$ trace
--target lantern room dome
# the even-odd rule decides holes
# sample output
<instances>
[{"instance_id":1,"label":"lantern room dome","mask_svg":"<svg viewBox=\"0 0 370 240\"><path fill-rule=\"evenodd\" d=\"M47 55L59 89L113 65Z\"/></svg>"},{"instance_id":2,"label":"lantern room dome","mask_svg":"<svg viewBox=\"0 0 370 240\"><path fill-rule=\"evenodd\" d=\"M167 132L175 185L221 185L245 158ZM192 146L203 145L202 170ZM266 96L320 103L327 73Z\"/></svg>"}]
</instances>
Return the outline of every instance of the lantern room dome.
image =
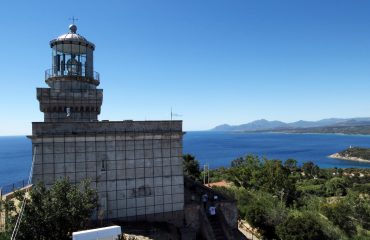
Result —
<instances>
[{"instance_id":1,"label":"lantern room dome","mask_svg":"<svg viewBox=\"0 0 370 240\"><path fill-rule=\"evenodd\" d=\"M50 40L50 46L53 47L54 45L63 44L69 43L87 46L93 49L92 50L96 49L95 48L95 45L89 41L84 37L81 35L77 33L77 27L75 24L71 24L69 27L69 32L65 34L61 35L55 39L54 38L51 42Z\"/></svg>"},{"instance_id":2,"label":"lantern room dome","mask_svg":"<svg viewBox=\"0 0 370 240\"><path fill-rule=\"evenodd\" d=\"M58 37L56 40L72 40L83 41L87 41L86 38L85 38L79 34L75 33L66 33L68 34L64 34Z\"/></svg>"}]
</instances>

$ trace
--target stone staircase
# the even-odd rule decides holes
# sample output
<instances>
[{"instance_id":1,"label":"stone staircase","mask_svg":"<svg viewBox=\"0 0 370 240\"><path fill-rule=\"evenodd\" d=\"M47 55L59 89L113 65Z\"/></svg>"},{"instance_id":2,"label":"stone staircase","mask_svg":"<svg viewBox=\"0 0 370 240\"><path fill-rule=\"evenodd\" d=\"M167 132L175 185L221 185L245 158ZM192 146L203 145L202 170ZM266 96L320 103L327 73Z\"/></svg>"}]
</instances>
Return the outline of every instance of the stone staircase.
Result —
<instances>
[{"instance_id":1,"label":"stone staircase","mask_svg":"<svg viewBox=\"0 0 370 240\"><path fill-rule=\"evenodd\" d=\"M216 240L226 240L227 238L224 233L221 223L217 216L212 216L208 215L208 219L213 231L214 236Z\"/></svg>"}]
</instances>

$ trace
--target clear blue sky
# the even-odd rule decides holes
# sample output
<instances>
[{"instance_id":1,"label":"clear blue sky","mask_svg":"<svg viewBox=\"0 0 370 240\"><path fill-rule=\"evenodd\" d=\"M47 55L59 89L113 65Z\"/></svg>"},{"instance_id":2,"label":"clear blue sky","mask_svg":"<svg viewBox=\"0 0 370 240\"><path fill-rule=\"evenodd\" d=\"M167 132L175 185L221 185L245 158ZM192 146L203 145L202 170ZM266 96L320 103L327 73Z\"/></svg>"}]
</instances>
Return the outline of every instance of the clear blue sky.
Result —
<instances>
[{"instance_id":1,"label":"clear blue sky","mask_svg":"<svg viewBox=\"0 0 370 240\"><path fill-rule=\"evenodd\" d=\"M100 119L119 120L127 119L140 120L169 119L171 106L174 112L182 115L185 130L195 130L208 129L222 123L239 124L262 118L287 121L310 120L333 117L349 117L370 116L370 1L366 0L289 0L252 1L244 0L185 0L75 1L21 1L14 0L0 2L0 36L1 104L0 135L31 134L31 121L42 121L43 117L36 99L36 87L46 87L44 80L44 70L51 67L51 57L50 40L68 31L71 16L78 17L78 32L96 44L95 59L95 70L101 73L101 86L104 90L104 100Z\"/></svg>"}]
</instances>

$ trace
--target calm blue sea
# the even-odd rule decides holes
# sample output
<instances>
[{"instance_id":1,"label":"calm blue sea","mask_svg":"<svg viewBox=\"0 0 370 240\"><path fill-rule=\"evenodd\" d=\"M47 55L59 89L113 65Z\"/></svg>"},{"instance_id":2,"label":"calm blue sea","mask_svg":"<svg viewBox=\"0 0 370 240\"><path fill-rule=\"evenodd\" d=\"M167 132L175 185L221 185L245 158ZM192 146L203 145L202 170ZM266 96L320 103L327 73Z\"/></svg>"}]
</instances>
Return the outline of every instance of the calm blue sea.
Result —
<instances>
[{"instance_id":1,"label":"calm blue sea","mask_svg":"<svg viewBox=\"0 0 370 240\"><path fill-rule=\"evenodd\" d=\"M203 164L208 163L211 168L230 165L231 160L250 153L266 157L270 159L276 159L285 160L289 158L294 158L300 163L311 160L323 168L332 167L347 168L352 167L369 168L370 164L350 161L331 159L326 157L331 154L352 146L370 147L370 136L356 135L316 134L292 134L270 133L247 133L211 132L187 132L184 136L184 153L189 153L195 156ZM25 137L0 137L0 186L27 178L30 169L32 154L31 145L31 141Z\"/></svg>"},{"instance_id":2,"label":"calm blue sea","mask_svg":"<svg viewBox=\"0 0 370 240\"><path fill-rule=\"evenodd\" d=\"M326 157L329 155L345 149L351 146L370 147L370 136L360 135L324 134L295 134L273 133L250 133L216 132L187 132L184 137L184 153L189 153L195 155L202 164L207 163L213 168L230 165L230 161L236 158L250 154L267 157L269 159L276 159L285 160L289 158L296 159L299 164L308 161L312 161L323 168L335 167L344 168L370 168L370 163L365 163L350 161L333 159Z\"/></svg>"},{"instance_id":3,"label":"calm blue sea","mask_svg":"<svg viewBox=\"0 0 370 240\"><path fill-rule=\"evenodd\" d=\"M0 186L7 184L13 183L23 179L28 178L29 173L31 165L32 157L32 149L31 140L23 136L16 136L14 137L0 137Z\"/></svg>"}]
</instances>

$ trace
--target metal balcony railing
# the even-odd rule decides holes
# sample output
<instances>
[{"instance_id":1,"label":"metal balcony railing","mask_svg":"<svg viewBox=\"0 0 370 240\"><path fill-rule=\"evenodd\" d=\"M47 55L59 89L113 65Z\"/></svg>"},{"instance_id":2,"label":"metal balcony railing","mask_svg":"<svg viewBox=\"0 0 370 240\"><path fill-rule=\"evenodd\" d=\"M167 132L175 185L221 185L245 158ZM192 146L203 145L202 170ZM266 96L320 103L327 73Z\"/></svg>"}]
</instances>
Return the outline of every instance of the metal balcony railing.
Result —
<instances>
[{"instance_id":1,"label":"metal balcony railing","mask_svg":"<svg viewBox=\"0 0 370 240\"><path fill-rule=\"evenodd\" d=\"M54 71L54 69L53 68L45 70L45 80L47 80L51 78L71 77L80 77L87 78L100 82L100 74L94 70L92 74L82 70L76 71L72 71L72 72L67 70L61 71Z\"/></svg>"}]
</instances>

